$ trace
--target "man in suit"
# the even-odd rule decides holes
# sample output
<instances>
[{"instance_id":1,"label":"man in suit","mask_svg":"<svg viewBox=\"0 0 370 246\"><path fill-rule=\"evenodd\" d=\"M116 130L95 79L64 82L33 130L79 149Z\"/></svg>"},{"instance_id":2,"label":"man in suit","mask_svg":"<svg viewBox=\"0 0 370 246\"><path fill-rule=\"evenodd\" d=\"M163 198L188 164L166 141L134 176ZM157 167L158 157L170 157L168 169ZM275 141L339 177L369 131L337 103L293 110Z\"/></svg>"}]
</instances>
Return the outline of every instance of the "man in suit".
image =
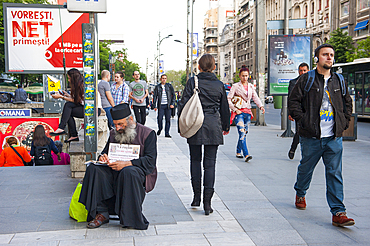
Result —
<instances>
[{"instance_id":1,"label":"man in suit","mask_svg":"<svg viewBox=\"0 0 370 246\"><path fill-rule=\"evenodd\" d=\"M167 82L167 76L166 74L162 74L160 79L161 83L156 86L154 90L153 103L155 112L158 108L158 113L157 118L158 128L157 135L160 135L163 128L163 116L165 116L165 137L171 138L170 133L169 135L170 125L171 111L174 106L175 103L174 90L173 86L169 83L165 83Z\"/></svg>"}]
</instances>

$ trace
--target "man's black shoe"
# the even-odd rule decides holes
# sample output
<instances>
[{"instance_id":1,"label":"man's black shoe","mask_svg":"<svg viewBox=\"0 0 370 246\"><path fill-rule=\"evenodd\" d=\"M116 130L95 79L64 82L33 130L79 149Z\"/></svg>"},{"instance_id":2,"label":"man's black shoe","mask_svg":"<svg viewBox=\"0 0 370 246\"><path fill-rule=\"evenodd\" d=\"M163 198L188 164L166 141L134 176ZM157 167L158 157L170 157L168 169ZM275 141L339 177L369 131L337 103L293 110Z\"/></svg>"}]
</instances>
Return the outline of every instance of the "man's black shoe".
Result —
<instances>
[{"instance_id":1,"label":"man's black shoe","mask_svg":"<svg viewBox=\"0 0 370 246\"><path fill-rule=\"evenodd\" d=\"M288 153L288 155L289 159L293 159L294 157L295 151L290 150Z\"/></svg>"},{"instance_id":2,"label":"man's black shoe","mask_svg":"<svg viewBox=\"0 0 370 246\"><path fill-rule=\"evenodd\" d=\"M173 138L169 135L165 135L165 137L169 138Z\"/></svg>"},{"instance_id":3,"label":"man's black shoe","mask_svg":"<svg viewBox=\"0 0 370 246\"><path fill-rule=\"evenodd\" d=\"M161 130L158 130L157 133L157 135L160 135L161 134Z\"/></svg>"}]
</instances>

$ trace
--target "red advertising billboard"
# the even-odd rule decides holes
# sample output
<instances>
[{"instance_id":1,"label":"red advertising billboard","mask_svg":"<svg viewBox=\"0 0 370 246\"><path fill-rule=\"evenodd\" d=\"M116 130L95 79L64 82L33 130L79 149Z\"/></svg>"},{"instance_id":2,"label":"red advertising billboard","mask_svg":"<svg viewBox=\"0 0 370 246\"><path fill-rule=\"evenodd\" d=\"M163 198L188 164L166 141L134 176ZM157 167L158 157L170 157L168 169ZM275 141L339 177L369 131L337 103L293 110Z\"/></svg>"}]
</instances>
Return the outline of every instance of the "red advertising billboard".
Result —
<instances>
[{"instance_id":1,"label":"red advertising billboard","mask_svg":"<svg viewBox=\"0 0 370 246\"><path fill-rule=\"evenodd\" d=\"M46 118L0 118L0 145L1 143L0 155L2 151L6 140L10 135L16 137L19 141L20 145L24 146L28 150L30 150L31 146L33 133L34 129L37 125L44 125L46 135L54 140L58 140L60 137L52 137L48 134L57 129L59 124L59 118Z\"/></svg>"},{"instance_id":2,"label":"red advertising billboard","mask_svg":"<svg viewBox=\"0 0 370 246\"><path fill-rule=\"evenodd\" d=\"M89 17L88 13L69 13L63 6L57 5L23 4L4 3L4 31L6 72L11 73L63 73L63 50L65 54L67 69L72 68L78 68L82 69L82 31L81 27L82 23L89 23Z\"/></svg>"}]
</instances>

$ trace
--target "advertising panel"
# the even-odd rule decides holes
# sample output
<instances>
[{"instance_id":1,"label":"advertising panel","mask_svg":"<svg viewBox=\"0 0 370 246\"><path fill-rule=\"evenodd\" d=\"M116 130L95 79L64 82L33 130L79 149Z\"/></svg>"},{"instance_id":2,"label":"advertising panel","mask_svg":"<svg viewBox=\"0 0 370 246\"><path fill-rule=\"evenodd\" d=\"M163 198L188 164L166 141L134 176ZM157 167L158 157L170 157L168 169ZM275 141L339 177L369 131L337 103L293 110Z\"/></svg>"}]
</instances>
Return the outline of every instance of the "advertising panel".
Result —
<instances>
[{"instance_id":1,"label":"advertising panel","mask_svg":"<svg viewBox=\"0 0 370 246\"><path fill-rule=\"evenodd\" d=\"M1 143L0 151L0 155L2 151L8 137L13 136L17 138L20 145L25 147L30 152L32 140L34 128L38 125L43 125L47 137L52 138L54 141L59 139L59 137L51 137L48 133L53 132L58 128L59 122L59 118L48 118L44 117L40 118L16 118L18 117L12 118L6 118L0 117L0 145Z\"/></svg>"},{"instance_id":2,"label":"advertising panel","mask_svg":"<svg viewBox=\"0 0 370 246\"><path fill-rule=\"evenodd\" d=\"M268 69L268 95L287 95L288 91L289 81L294 78L298 77L298 66L305 61L312 69L312 35L270 35L269 38Z\"/></svg>"},{"instance_id":3,"label":"advertising panel","mask_svg":"<svg viewBox=\"0 0 370 246\"><path fill-rule=\"evenodd\" d=\"M82 50L81 23L89 23L89 18L88 13L83 14L79 13L70 13L64 8L58 5L16 4L4 3L4 31L6 72L11 73L63 73L63 48L65 55L67 69L72 68L78 68L82 69L83 64L82 57Z\"/></svg>"},{"instance_id":4,"label":"advertising panel","mask_svg":"<svg viewBox=\"0 0 370 246\"><path fill-rule=\"evenodd\" d=\"M197 58L199 54L198 53L199 48L198 39L198 33L193 33L192 44L192 52L193 58Z\"/></svg>"}]
</instances>

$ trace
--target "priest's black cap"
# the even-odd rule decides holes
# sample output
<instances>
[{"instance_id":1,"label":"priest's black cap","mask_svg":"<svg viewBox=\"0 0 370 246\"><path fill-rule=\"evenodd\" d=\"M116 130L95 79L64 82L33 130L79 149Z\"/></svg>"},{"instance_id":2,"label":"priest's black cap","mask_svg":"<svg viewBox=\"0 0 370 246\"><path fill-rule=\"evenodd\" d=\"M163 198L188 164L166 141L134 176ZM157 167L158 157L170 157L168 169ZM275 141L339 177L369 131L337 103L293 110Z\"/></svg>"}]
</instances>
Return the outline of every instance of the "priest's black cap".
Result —
<instances>
[{"instance_id":1,"label":"priest's black cap","mask_svg":"<svg viewBox=\"0 0 370 246\"><path fill-rule=\"evenodd\" d=\"M130 114L131 116L131 111L129 105L125 103L123 103L115 106L110 109L111 115L114 121L115 120L119 120L128 117Z\"/></svg>"}]
</instances>

